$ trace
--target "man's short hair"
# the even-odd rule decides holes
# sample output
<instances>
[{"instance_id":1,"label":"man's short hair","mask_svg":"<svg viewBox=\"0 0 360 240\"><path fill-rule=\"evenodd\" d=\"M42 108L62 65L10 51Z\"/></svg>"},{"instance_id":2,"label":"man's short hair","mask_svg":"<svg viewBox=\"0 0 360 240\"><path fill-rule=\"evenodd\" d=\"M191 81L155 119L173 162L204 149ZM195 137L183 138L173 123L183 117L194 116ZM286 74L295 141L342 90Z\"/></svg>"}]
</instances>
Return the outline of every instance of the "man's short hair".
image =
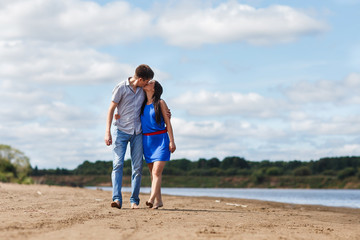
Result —
<instances>
[{"instance_id":1,"label":"man's short hair","mask_svg":"<svg viewBox=\"0 0 360 240\"><path fill-rule=\"evenodd\" d=\"M154 73L152 69L147 65L146 64L142 64L138 66L135 71L135 75L139 78L141 78L145 80L153 79L154 75Z\"/></svg>"}]
</instances>

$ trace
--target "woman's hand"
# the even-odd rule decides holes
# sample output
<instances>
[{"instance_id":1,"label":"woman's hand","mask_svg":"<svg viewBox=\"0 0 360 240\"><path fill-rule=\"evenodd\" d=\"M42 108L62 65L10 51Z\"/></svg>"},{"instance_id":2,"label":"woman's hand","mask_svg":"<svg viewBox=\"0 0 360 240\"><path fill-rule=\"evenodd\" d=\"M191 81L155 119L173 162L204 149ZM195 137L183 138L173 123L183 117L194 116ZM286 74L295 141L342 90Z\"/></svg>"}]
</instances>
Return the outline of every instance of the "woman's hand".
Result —
<instances>
[{"instance_id":1,"label":"woman's hand","mask_svg":"<svg viewBox=\"0 0 360 240\"><path fill-rule=\"evenodd\" d=\"M169 147L170 152L172 153L176 150L176 146L174 142L170 142Z\"/></svg>"},{"instance_id":2,"label":"woman's hand","mask_svg":"<svg viewBox=\"0 0 360 240\"><path fill-rule=\"evenodd\" d=\"M116 120L120 119L120 115L119 114L115 114L114 117L115 121Z\"/></svg>"}]
</instances>

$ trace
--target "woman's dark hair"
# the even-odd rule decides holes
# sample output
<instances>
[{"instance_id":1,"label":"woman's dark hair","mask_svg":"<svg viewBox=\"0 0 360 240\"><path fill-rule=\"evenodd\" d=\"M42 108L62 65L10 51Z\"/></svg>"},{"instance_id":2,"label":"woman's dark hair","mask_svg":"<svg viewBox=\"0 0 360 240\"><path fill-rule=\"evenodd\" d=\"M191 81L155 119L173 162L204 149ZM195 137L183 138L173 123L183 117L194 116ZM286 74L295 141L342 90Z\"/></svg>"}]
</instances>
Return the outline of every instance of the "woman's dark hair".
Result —
<instances>
[{"instance_id":1,"label":"woman's dark hair","mask_svg":"<svg viewBox=\"0 0 360 240\"><path fill-rule=\"evenodd\" d=\"M155 117L156 121L160 126L161 122L161 116L162 116L160 104L161 96L163 92L163 89L161 85L158 81L154 80L155 81L154 88L154 94L152 98L155 112ZM146 92L145 94L145 98L141 108L141 115L143 114L145 106L147 102Z\"/></svg>"}]
</instances>

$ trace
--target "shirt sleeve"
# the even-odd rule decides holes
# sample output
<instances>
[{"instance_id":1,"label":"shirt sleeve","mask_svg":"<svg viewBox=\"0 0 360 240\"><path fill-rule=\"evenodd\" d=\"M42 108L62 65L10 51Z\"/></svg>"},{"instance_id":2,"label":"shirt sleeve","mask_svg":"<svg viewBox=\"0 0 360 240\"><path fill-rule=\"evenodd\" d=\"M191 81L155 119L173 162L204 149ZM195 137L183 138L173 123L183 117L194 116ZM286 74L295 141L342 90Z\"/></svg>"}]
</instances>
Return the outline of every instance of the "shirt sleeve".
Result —
<instances>
[{"instance_id":1,"label":"shirt sleeve","mask_svg":"<svg viewBox=\"0 0 360 240\"><path fill-rule=\"evenodd\" d=\"M122 84L119 84L113 89L112 94L112 101L118 103L120 102L123 94L123 89Z\"/></svg>"}]
</instances>

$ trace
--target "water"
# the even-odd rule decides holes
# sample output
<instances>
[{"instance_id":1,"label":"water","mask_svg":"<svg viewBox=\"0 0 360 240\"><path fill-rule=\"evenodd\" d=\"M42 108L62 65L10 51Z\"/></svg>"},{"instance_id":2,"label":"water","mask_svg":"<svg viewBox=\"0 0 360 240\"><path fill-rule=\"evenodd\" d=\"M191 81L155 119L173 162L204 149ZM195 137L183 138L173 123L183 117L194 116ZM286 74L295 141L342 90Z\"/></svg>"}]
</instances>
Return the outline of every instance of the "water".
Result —
<instances>
[{"instance_id":1,"label":"water","mask_svg":"<svg viewBox=\"0 0 360 240\"><path fill-rule=\"evenodd\" d=\"M162 193L165 194L179 196L196 196L219 197L230 198L251 199L297 204L301 204L318 205L338 207L360 208L360 190L328 189L247 189L239 188L241 189L227 188L161 188ZM150 187L141 187L141 193L150 193ZM131 187L124 187L121 189L125 192L131 192ZM112 187L100 187L104 190L112 191ZM91 189L95 189L99 187L87 187Z\"/></svg>"}]
</instances>

